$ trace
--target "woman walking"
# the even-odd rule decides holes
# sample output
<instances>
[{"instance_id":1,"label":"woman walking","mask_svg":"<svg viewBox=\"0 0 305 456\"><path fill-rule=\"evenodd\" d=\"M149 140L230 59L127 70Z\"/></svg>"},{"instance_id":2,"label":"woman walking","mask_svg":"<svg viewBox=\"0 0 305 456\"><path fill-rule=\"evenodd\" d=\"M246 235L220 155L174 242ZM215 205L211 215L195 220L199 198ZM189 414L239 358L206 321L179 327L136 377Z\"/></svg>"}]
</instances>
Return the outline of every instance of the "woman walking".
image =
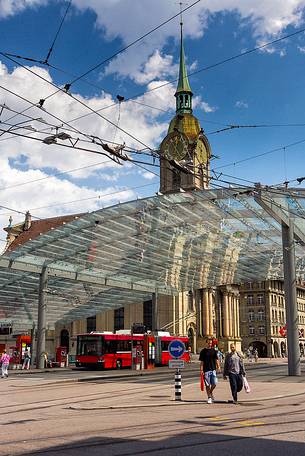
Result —
<instances>
[{"instance_id":1,"label":"woman walking","mask_svg":"<svg viewBox=\"0 0 305 456\"><path fill-rule=\"evenodd\" d=\"M223 375L224 381L229 377L230 384L233 401L234 404L237 404L237 393L241 391L243 387L243 377L245 376L245 372L242 357L236 352L236 348L234 344L230 344L230 352L226 354Z\"/></svg>"},{"instance_id":2,"label":"woman walking","mask_svg":"<svg viewBox=\"0 0 305 456\"><path fill-rule=\"evenodd\" d=\"M9 365L10 357L7 353L5 349L0 359L1 366L2 370L2 378L8 377L8 369Z\"/></svg>"}]
</instances>

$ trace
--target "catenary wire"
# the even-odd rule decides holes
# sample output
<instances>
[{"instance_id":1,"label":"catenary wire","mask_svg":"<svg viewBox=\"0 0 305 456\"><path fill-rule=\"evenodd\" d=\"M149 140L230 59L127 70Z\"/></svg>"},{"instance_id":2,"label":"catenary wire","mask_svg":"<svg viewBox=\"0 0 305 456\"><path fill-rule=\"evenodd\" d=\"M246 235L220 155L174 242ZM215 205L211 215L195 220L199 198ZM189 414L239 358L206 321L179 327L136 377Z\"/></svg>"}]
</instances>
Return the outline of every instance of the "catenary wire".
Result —
<instances>
[{"instance_id":1,"label":"catenary wire","mask_svg":"<svg viewBox=\"0 0 305 456\"><path fill-rule=\"evenodd\" d=\"M152 29L129 44L104 60L82 74L76 77L69 83L69 87L77 81L82 79L90 73L100 67L114 58L131 47L151 34L177 17L182 13L188 10L200 2L202 0L196 0L195 2L185 8L180 12L173 16L168 19ZM31 59L19 56L15 54L0 52L0 54L7 57L7 58L12 57L23 59L42 64L46 63L35 59ZM48 99L63 90L58 88L57 87L57 91L56 91L45 98Z\"/></svg>"},{"instance_id":2,"label":"catenary wire","mask_svg":"<svg viewBox=\"0 0 305 456\"><path fill-rule=\"evenodd\" d=\"M2 55L6 58L12 61L24 69L50 85L57 88L61 92L67 95L75 101L83 106L91 112L97 115L104 120L117 128L125 134L137 142L150 150L154 150L149 146L148 146L142 141L124 129L118 126L113 122L109 119L104 116L79 99L75 96L58 87L57 85L43 77L24 65L10 57L5 56L0 50L0 55ZM67 124L67 121L62 123ZM30 103L33 105L35 103Z\"/></svg>"},{"instance_id":3,"label":"catenary wire","mask_svg":"<svg viewBox=\"0 0 305 456\"><path fill-rule=\"evenodd\" d=\"M46 64L47 64L52 52L53 52L54 46L60 32L67 15L69 10L71 6L72 0L70 0L68 4L65 12L63 16L57 31L55 35L54 39L50 47L46 58L44 62Z\"/></svg>"},{"instance_id":4,"label":"catenary wire","mask_svg":"<svg viewBox=\"0 0 305 456\"><path fill-rule=\"evenodd\" d=\"M245 56L258 51L267 47L305 32L305 27L296 31L261 45L240 53L227 58L215 63L199 69L195 71L189 73L187 77L191 77L202 72L207 71ZM152 92L160 89L168 85L176 83L180 78L176 78L167 82L155 87L150 89L143 92L138 93L127 98L125 98L125 102L142 96ZM110 105L102 108L103 110L112 107L118 103L114 103ZM89 113L86 115L90 115Z\"/></svg>"},{"instance_id":5,"label":"catenary wire","mask_svg":"<svg viewBox=\"0 0 305 456\"><path fill-rule=\"evenodd\" d=\"M305 139L300 140L283 146L278 147L262 153L253 155L249 157L239 160L223 165L215 167L213 170L223 169L224 168L237 165L238 164L254 159L260 157L276 152L283 150L285 148L289 148L301 144L305 142Z\"/></svg>"}]
</instances>

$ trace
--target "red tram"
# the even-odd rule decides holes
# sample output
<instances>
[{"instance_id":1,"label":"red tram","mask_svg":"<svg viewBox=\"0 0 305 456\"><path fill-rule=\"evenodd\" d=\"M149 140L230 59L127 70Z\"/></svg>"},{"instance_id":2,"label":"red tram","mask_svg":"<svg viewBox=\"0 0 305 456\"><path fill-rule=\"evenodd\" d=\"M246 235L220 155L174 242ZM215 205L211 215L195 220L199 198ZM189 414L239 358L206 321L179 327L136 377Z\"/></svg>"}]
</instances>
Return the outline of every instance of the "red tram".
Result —
<instances>
[{"instance_id":1,"label":"red tram","mask_svg":"<svg viewBox=\"0 0 305 456\"><path fill-rule=\"evenodd\" d=\"M159 332L154 335L150 334L131 334L126 331L118 331L117 333L107 332L94 332L78 335L77 340L76 367L85 367L111 369L116 368L131 367L132 362L142 368L149 368L155 365L168 365L169 358L168 349L169 343L173 340L178 339L184 342L186 350L182 357L184 361L189 362L188 343L189 341L187 337L180 337L172 336L166 332Z\"/></svg>"}]
</instances>

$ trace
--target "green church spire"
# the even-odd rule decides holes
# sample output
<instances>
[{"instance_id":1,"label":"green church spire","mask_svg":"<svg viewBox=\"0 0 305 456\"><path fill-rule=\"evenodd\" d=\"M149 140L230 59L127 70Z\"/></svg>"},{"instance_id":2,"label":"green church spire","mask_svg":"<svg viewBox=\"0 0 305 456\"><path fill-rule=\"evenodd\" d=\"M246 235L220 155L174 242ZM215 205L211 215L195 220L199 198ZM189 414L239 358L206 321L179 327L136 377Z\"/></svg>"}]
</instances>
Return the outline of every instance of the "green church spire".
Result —
<instances>
[{"instance_id":1,"label":"green church spire","mask_svg":"<svg viewBox=\"0 0 305 456\"><path fill-rule=\"evenodd\" d=\"M183 25L182 21L180 22L181 30L180 58L179 77L177 89L175 94L176 100L176 112L181 114L186 113L192 113L192 93L188 79L186 67L185 62L185 58L183 42Z\"/></svg>"}]
</instances>

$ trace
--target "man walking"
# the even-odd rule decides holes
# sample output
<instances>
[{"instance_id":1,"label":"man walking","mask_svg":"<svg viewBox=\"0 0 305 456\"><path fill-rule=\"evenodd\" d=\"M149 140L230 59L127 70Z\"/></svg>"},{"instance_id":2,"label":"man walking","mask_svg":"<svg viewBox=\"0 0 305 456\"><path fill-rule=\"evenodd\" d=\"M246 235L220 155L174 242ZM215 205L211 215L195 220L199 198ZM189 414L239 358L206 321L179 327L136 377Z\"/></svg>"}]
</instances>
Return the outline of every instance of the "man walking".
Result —
<instances>
[{"instance_id":1,"label":"man walking","mask_svg":"<svg viewBox=\"0 0 305 456\"><path fill-rule=\"evenodd\" d=\"M237 393L241 391L243 387L243 376L245 376L245 372L242 357L236 352L236 348L234 344L230 344L230 349L231 351L226 354L224 366L223 375L224 380L226 380L228 375L229 378L231 391L233 399L233 403L237 405Z\"/></svg>"},{"instance_id":2,"label":"man walking","mask_svg":"<svg viewBox=\"0 0 305 456\"><path fill-rule=\"evenodd\" d=\"M220 369L220 365L216 350L213 347L213 343L210 338L207 342L207 347L201 350L199 357L200 362L200 371L204 376L204 381L206 388L208 398L207 403L210 404L214 402L214 397L213 392L216 386L217 382L217 378L216 369L218 370Z\"/></svg>"}]
</instances>

